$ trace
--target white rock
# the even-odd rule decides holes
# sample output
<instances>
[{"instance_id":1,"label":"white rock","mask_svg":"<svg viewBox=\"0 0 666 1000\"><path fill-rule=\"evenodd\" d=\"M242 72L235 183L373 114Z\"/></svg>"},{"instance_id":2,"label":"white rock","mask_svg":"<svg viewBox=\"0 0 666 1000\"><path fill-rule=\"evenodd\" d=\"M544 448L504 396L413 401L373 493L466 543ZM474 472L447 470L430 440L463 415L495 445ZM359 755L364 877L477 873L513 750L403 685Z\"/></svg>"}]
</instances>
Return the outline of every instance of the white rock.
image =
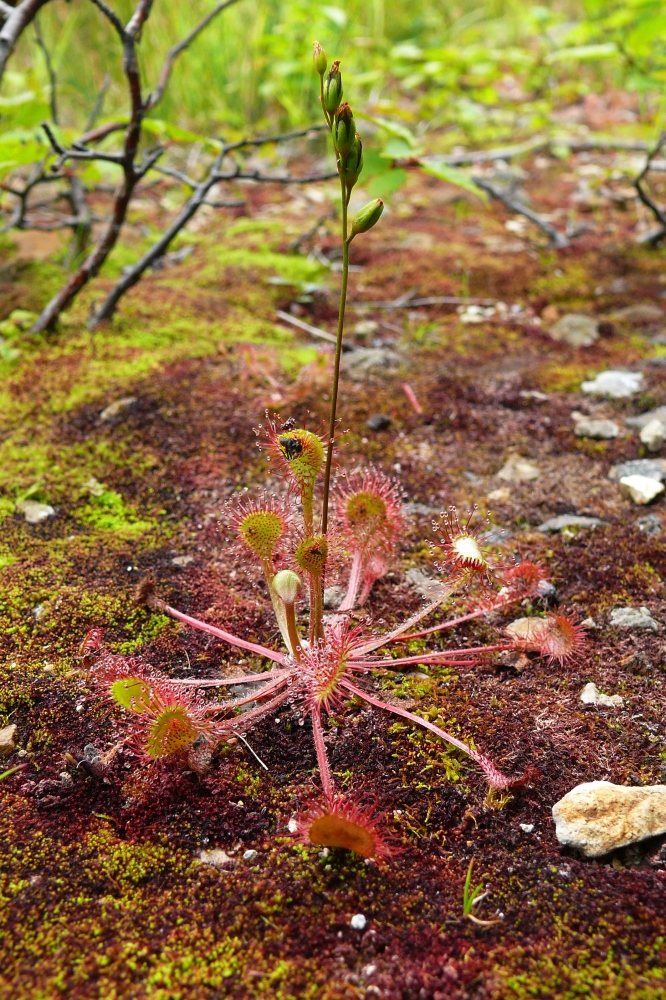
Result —
<instances>
[{"instance_id":1,"label":"white rock","mask_svg":"<svg viewBox=\"0 0 666 1000\"><path fill-rule=\"evenodd\" d=\"M506 634L515 641L531 643L539 640L550 628L549 623L545 618L533 617L523 617L513 621L505 629Z\"/></svg>"},{"instance_id":2,"label":"white rock","mask_svg":"<svg viewBox=\"0 0 666 1000\"><path fill-rule=\"evenodd\" d=\"M439 580L428 576L418 569L414 568L409 570L405 574L407 578L421 595L428 600L433 600L444 593L445 585Z\"/></svg>"},{"instance_id":3,"label":"white rock","mask_svg":"<svg viewBox=\"0 0 666 1000\"><path fill-rule=\"evenodd\" d=\"M19 501L16 505L16 509L24 514L25 521L30 524L37 524L56 514L54 508L49 505L30 500Z\"/></svg>"},{"instance_id":4,"label":"white rock","mask_svg":"<svg viewBox=\"0 0 666 1000\"><path fill-rule=\"evenodd\" d=\"M362 914L356 914L351 918L350 925L353 929L361 931L364 930L367 924L367 918Z\"/></svg>"},{"instance_id":5,"label":"white rock","mask_svg":"<svg viewBox=\"0 0 666 1000\"><path fill-rule=\"evenodd\" d=\"M556 837L561 844L579 849L587 857L596 857L604 855L617 848L666 832L666 786L629 787L616 785L605 781L592 781L578 785L555 804L551 810L556 826Z\"/></svg>"},{"instance_id":6,"label":"white rock","mask_svg":"<svg viewBox=\"0 0 666 1000\"><path fill-rule=\"evenodd\" d=\"M610 696L600 692L595 683L590 682L582 689L579 699L583 704L596 705L604 707L621 707L624 703L624 699L619 695L614 695Z\"/></svg>"},{"instance_id":7,"label":"white rock","mask_svg":"<svg viewBox=\"0 0 666 1000\"><path fill-rule=\"evenodd\" d=\"M402 356L391 350L386 348L357 348L344 354L341 363L342 370L346 372L353 381L363 381L366 376L371 373L377 373L382 374L397 371L403 362Z\"/></svg>"},{"instance_id":8,"label":"white rock","mask_svg":"<svg viewBox=\"0 0 666 1000\"><path fill-rule=\"evenodd\" d=\"M616 481L629 476L639 475L662 482L666 479L666 460L657 458L650 459L635 459L620 463L611 467L609 471L609 478Z\"/></svg>"},{"instance_id":9,"label":"white rock","mask_svg":"<svg viewBox=\"0 0 666 1000\"><path fill-rule=\"evenodd\" d=\"M652 452L656 452L660 450L666 439L666 423L657 418L654 418L643 427L640 433L640 439L642 443L646 445L647 449Z\"/></svg>"},{"instance_id":10,"label":"white rock","mask_svg":"<svg viewBox=\"0 0 666 1000\"><path fill-rule=\"evenodd\" d=\"M6 755L14 751L15 747L15 735L17 730L17 726L14 723L0 729L0 756Z\"/></svg>"},{"instance_id":11,"label":"white rock","mask_svg":"<svg viewBox=\"0 0 666 1000\"><path fill-rule=\"evenodd\" d=\"M194 561L194 557L190 555L180 555L172 558L171 563L179 567L185 567Z\"/></svg>"},{"instance_id":12,"label":"white rock","mask_svg":"<svg viewBox=\"0 0 666 1000\"><path fill-rule=\"evenodd\" d=\"M629 427L641 429L653 419L658 419L666 424L666 406L662 406L635 416L625 418L625 424Z\"/></svg>"},{"instance_id":13,"label":"white rock","mask_svg":"<svg viewBox=\"0 0 666 1000\"><path fill-rule=\"evenodd\" d=\"M617 398L629 397L642 389L643 375L639 373L612 370L598 374L594 380L582 382L581 390L585 393L611 396Z\"/></svg>"},{"instance_id":14,"label":"white rock","mask_svg":"<svg viewBox=\"0 0 666 1000\"><path fill-rule=\"evenodd\" d=\"M520 823L519 826L522 831L528 834L533 832L534 828L534 824L530 824Z\"/></svg>"},{"instance_id":15,"label":"white rock","mask_svg":"<svg viewBox=\"0 0 666 1000\"><path fill-rule=\"evenodd\" d=\"M253 861L258 856L258 852L253 849L247 849L243 854L243 860L248 861Z\"/></svg>"},{"instance_id":16,"label":"white rock","mask_svg":"<svg viewBox=\"0 0 666 1000\"><path fill-rule=\"evenodd\" d=\"M598 322L583 314L572 313L563 315L553 326L549 331L549 335L556 341L564 342L573 347L586 347L591 345L599 339Z\"/></svg>"},{"instance_id":17,"label":"white rock","mask_svg":"<svg viewBox=\"0 0 666 1000\"><path fill-rule=\"evenodd\" d=\"M114 401L101 411L98 419L103 422L110 420L122 415L133 407L138 398L133 396L119 399Z\"/></svg>"},{"instance_id":18,"label":"white rock","mask_svg":"<svg viewBox=\"0 0 666 1000\"><path fill-rule=\"evenodd\" d=\"M508 458L503 466L497 474L497 477L505 481L510 482L533 481L538 479L540 473L537 465L522 456L518 454L513 454Z\"/></svg>"},{"instance_id":19,"label":"white rock","mask_svg":"<svg viewBox=\"0 0 666 1000\"><path fill-rule=\"evenodd\" d=\"M584 515L559 515L544 522L535 529L540 532L545 533L560 531L571 527L586 528L596 528L607 524L608 522L598 518Z\"/></svg>"},{"instance_id":20,"label":"white rock","mask_svg":"<svg viewBox=\"0 0 666 1000\"><path fill-rule=\"evenodd\" d=\"M233 859L222 849L212 849L210 850L202 850L198 853L197 860L201 863L218 867L222 867L228 864L233 863Z\"/></svg>"},{"instance_id":21,"label":"white rock","mask_svg":"<svg viewBox=\"0 0 666 1000\"><path fill-rule=\"evenodd\" d=\"M615 627L637 629L650 630L655 632L659 630L659 624L651 615L649 611L645 606L638 608L616 608L611 611L610 620L610 625Z\"/></svg>"},{"instance_id":22,"label":"white rock","mask_svg":"<svg viewBox=\"0 0 666 1000\"><path fill-rule=\"evenodd\" d=\"M608 419L594 419L583 417L575 422L574 431L575 436L600 440L609 440L618 437L620 433L620 429L618 425L615 421Z\"/></svg>"},{"instance_id":23,"label":"white rock","mask_svg":"<svg viewBox=\"0 0 666 1000\"><path fill-rule=\"evenodd\" d=\"M632 475L621 478L619 481L620 487L623 492L629 495L634 502L639 505L646 505L656 498L660 493L664 491L664 485L657 480L641 475Z\"/></svg>"}]
</instances>

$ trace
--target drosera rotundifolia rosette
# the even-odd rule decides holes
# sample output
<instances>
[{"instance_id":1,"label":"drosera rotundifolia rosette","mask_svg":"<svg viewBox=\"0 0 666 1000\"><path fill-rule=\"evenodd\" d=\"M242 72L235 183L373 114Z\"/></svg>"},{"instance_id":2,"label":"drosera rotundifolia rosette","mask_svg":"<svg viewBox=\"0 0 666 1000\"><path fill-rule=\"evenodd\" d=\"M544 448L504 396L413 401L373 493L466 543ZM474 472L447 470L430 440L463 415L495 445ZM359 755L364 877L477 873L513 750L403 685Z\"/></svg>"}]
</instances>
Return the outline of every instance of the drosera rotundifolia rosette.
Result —
<instances>
[{"instance_id":1,"label":"drosera rotundifolia rosette","mask_svg":"<svg viewBox=\"0 0 666 1000\"><path fill-rule=\"evenodd\" d=\"M309 803L291 829L303 844L345 848L382 863L395 855L381 817L368 801L337 788L328 761L324 720L333 712L338 718L355 699L425 730L468 755L480 767L490 788L501 792L525 783L531 771L514 777L504 774L487 755L425 718L381 699L373 680L404 666L471 666L501 650L533 650L552 661L575 656L585 643L580 628L564 615L548 615L524 638L506 634L493 645L425 650L413 655L390 655L393 645L443 634L464 623L537 595L545 574L540 566L530 562L492 563L480 541L472 517L461 524L453 508L438 522L441 588L431 601L396 627L382 634L381 623L353 624L353 610L364 604L375 582L385 575L403 534L404 522L399 486L375 467L332 476L350 242L379 222L384 204L376 198L348 221L349 199L363 167L362 145L349 104L342 102L343 88L338 61L328 67L324 50L315 42L314 61L320 80L323 115L332 134L341 189L343 268L328 434L325 438L288 420L266 419L262 440L287 486L283 498L264 492L232 498L226 506L226 522L235 532L247 558L259 564L264 575L284 648L278 651L179 611L162 600L152 579L143 579L137 595L139 603L266 661L269 669L217 679L169 679L136 659L114 654L105 649L99 629L89 633L82 646L84 659L100 694L122 712L122 726L138 761L184 760L194 770L218 743L244 736L253 726L289 705L300 721L310 719L321 787L309 791ZM348 584L336 612L324 615L324 588L333 550L348 560ZM453 598L468 597L466 612L424 628L421 623ZM244 697L213 700L219 690L251 685ZM308 606L308 627L299 627L298 607Z\"/></svg>"}]
</instances>

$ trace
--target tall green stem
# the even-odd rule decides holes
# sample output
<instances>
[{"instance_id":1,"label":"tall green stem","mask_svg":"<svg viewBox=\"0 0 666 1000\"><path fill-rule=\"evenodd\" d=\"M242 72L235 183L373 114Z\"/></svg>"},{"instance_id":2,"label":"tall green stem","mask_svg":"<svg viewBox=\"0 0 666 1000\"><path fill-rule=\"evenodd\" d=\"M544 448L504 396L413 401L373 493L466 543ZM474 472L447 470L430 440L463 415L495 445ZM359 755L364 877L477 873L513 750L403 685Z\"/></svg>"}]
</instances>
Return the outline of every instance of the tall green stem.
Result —
<instances>
[{"instance_id":1,"label":"tall green stem","mask_svg":"<svg viewBox=\"0 0 666 1000\"><path fill-rule=\"evenodd\" d=\"M324 481L322 524L321 529L322 534L326 534L327 528L330 484L334 443L340 367L342 347L349 267L349 240L347 234L348 224L347 220L349 196L344 181L341 176L342 204L342 226L343 258L342 279L337 334L329 426L328 443Z\"/></svg>"}]
</instances>

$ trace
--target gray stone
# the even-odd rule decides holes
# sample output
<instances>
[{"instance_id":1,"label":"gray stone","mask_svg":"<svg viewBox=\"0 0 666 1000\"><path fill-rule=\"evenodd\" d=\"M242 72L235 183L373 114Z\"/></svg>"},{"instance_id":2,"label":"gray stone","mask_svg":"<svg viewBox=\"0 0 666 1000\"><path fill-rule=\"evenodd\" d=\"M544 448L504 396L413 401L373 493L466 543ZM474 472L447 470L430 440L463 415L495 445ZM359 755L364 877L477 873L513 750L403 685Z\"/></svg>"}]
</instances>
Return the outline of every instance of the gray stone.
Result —
<instances>
[{"instance_id":1,"label":"gray stone","mask_svg":"<svg viewBox=\"0 0 666 1000\"><path fill-rule=\"evenodd\" d=\"M635 475L642 476L662 482L666 479L666 460L662 459L636 459L614 465L609 471L609 478L614 481Z\"/></svg>"},{"instance_id":2,"label":"gray stone","mask_svg":"<svg viewBox=\"0 0 666 1000\"><path fill-rule=\"evenodd\" d=\"M190 555L183 555L172 558L171 563L176 566L181 567L185 567L190 564L194 561L194 557Z\"/></svg>"},{"instance_id":3,"label":"gray stone","mask_svg":"<svg viewBox=\"0 0 666 1000\"><path fill-rule=\"evenodd\" d=\"M25 521L30 524L38 524L56 514L55 509L49 505L30 500L23 500L16 503L16 509L24 514Z\"/></svg>"},{"instance_id":4,"label":"gray stone","mask_svg":"<svg viewBox=\"0 0 666 1000\"><path fill-rule=\"evenodd\" d=\"M218 867L222 867L235 864L233 860L223 849L212 849L208 850L201 850L198 854L197 859L200 863Z\"/></svg>"},{"instance_id":5,"label":"gray stone","mask_svg":"<svg viewBox=\"0 0 666 1000\"><path fill-rule=\"evenodd\" d=\"M17 727L14 723L0 729L0 757L11 753L15 750L15 736L17 729Z\"/></svg>"},{"instance_id":6,"label":"gray stone","mask_svg":"<svg viewBox=\"0 0 666 1000\"><path fill-rule=\"evenodd\" d=\"M524 482L537 480L540 474L537 465L529 460L518 454L512 454L506 461L497 474L497 478L501 479L508 482Z\"/></svg>"},{"instance_id":7,"label":"gray stone","mask_svg":"<svg viewBox=\"0 0 666 1000\"><path fill-rule=\"evenodd\" d=\"M661 534L663 528L662 519L655 513L651 513L643 517L638 519L636 523L637 529L649 537L656 537Z\"/></svg>"},{"instance_id":8,"label":"gray stone","mask_svg":"<svg viewBox=\"0 0 666 1000\"><path fill-rule=\"evenodd\" d=\"M600 440L609 440L618 437L620 433L620 428L616 422L608 419L595 419L584 417L575 422L574 431L575 436Z\"/></svg>"},{"instance_id":9,"label":"gray stone","mask_svg":"<svg viewBox=\"0 0 666 1000\"><path fill-rule=\"evenodd\" d=\"M585 685L580 694L579 699L583 704L605 707L620 707L624 705L624 699L619 695L608 695L600 692L595 683L590 682Z\"/></svg>"},{"instance_id":10,"label":"gray stone","mask_svg":"<svg viewBox=\"0 0 666 1000\"><path fill-rule=\"evenodd\" d=\"M611 314L611 318L615 321L635 328L655 326L663 322L664 318L664 313L659 307L651 303L638 303L618 310Z\"/></svg>"},{"instance_id":11,"label":"gray stone","mask_svg":"<svg viewBox=\"0 0 666 1000\"><path fill-rule=\"evenodd\" d=\"M119 399L114 401L101 411L98 419L102 422L111 420L123 415L132 408L137 401L137 397L132 396Z\"/></svg>"},{"instance_id":12,"label":"gray stone","mask_svg":"<svg viewBox=\"0 0 666 1000\"><path fill-rule=\"evenodd\" d=\"M638 608L616 608L611 611L610 620L610 625L615 627L655 631L659 630L659 624L651 615L649 611L645 606Z\"/></svg>"},{"instance_id":13,"label":"gray stone","mask_svg":"<svg viewBox=\"0 0 666 1000\"><path fill-rule=\"evenodd\" d=\"M440 580L429 577L420 570L413 568L406 572L407 578L421 595L428 600L434 600L444 592L445 586Z\"/></svg>"},{"instance_id":14,"label":"gray stone","mask_svg":"<svg viewBox=\"0 0 666 1000\"><path fill-rule=\"evenodd\" d=\"M640 432L640 439L650 452L656 452L661 449L666 439L666 423L658 418L653 418L644 426Z\"/></svg>"},{"instance_id":15,"label":"gray stone","mask_svg":"<svg viewBox=\"0 0 666 1000\"><path fill-rule=\"evenodd\" d=\"M243 860L248 861L253 861L257 858L258 854L257 850L251 849L247 849L243 854Z\"/></svg>"},{"instance_id":16,"label":"gray stone","mask_svg":"<svg viewBox=\"0 0 666 1000\"><path fill-rule=\"evenodd\" d=\"M553 339L559 342L563 342L573 347L587 347L595 343L599 337L597 321L583 314L570 313L562 316L548 332Z\"/></svg>"},{"instance_id":17,"label":"gray stone","mask_svg":"<svg viewBox=\"0 0 666 1000\"><path fill-rule=\"evenodd\" d=\"M346 592L344 588L340 586L332 586L324 589L324 608L328 610L333 609L337 609L341 604Z\"/></svg>"},{"instance_id":18,"label":"gray stone","mask_svg":"<svg viewBox=\"0 0 666 1000\"><path fill-rule=\"evenodd\" d=\"M558 841L565 846L577 848L587 857L600 857L613 850L666 832L666 785L639 787L620 786L604 781L593 781L577 785L552 807Z\"/></svg>"},{"instance_id":19,"label":"gray stone","mask_svg":"<svg viewBox=\"0 0 666 1000\"><path fill-rule=\"evenodd\" d=\"M638 475L634 475L621 478L619 482L621 489L625 494L629 495L633 502L639 505L645 505L651 503L664 489L664 485L658 480L649 477Z\"/></svg>"},{"instance_id":20,"label":"gray stone","mask_svg":"<svg viewBox=\"0 0 666 1000\"><path fill-rule=\"evenodd\" d=\"M596 517L580 515L559 515L544 522L535 529L543 533L548 533L560 531L570 527L591 528L599 527L608 524L608 522Z\"/></svg>"},{"instance_id":21,"label":"gray stone","mask_svg":"<svg viewBox=\"0 0 666 1000\"><path fill-rule=\"evenodd\" d=\"M373 431L377 432L388 429L391 425L391 419L388 415L378 414L371 417L367 420L366 425Z\"/></svg>"},{"instance_id":22,"label":"gray stone","mask_svg":"<svg viewBox=\"0 0 666 1000\"><path fill-rule=\"evenodd\" d=\"M385 348L356 348L355 350L347 353L343 356L341 364L342 370L347 373L353 381L363 381L367 375L391 372L397 371L403 363L401 356L395 352Z\"/></svg>"},{"instance_id":23,"label":"gray stone","mask_svg":"<svg viewBox=\"0 0 666 1000\"><path fill-rule=\"evenodd\" d=\"M403 505L402 510L406 515L427 516L436 516L441 514L441 508L437 507L433 507L417 502L410 502Z\"/></svg>"},{"instance_id":24,"label":"gray stone","mask_svg":"<svg viewBox=\"0 0 666 1000\"><path fill-rule=\"evenodd\" d=\"M590 394L604 395L616 398L625 398L637 393L642 387L643 377L642 373L610 370L598 374L594 380L583 382L581 386L582 392Z\"/></svg>"},{"instance_id":25,"label":"gray stone","mask_svg":"<svg viewBox=\"0 0 666 1000\"><path fill-rule=\"evenodd\" d=\"M654 419L660 420L666 423L666 406L662 406L635 416L625 418L625 424L629 427L635 428L640 430Z\"/></svg>"}]
</instances>

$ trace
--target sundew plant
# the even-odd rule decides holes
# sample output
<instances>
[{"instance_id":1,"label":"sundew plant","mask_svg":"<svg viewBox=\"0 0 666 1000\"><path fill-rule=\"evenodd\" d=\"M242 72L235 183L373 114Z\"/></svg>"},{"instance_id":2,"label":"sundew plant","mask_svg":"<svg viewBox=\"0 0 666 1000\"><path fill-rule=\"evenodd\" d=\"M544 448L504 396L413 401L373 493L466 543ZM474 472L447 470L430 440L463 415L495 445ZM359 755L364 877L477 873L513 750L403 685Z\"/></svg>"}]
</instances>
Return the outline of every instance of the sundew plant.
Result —
<instances>
[{"instance_id":1,"label":"sundew plant","mask_svg":"<svg viewBox=\"0 0 666 1000\"><path fill-rule=\"evenodd\" d=\"M342 282L329 423L326 438L287 419L267 418L261 435L286 487L280 494L241 495L227 502L226 516L249 560L258 562L264 574L284 648L277 651L184 613L162 601L151 578L139 585L139 600L155 611L265 660L269 669L217 679L169 679L138 660L108 652L97 629L84 640L83 654L100 694L121 710L130 748L146 763L181 757L194 766L218 744L246 733L269 715L290 706L300 720L310 719L320 783L292 830L304 843L349 849L368 859L387 860L393 851L380 817L357 795L337 788L328 762L324 718L332 713L340 717L355 698L384 714L397 717L457 748L476 762L491 789L502 792L526 781L528 775L506 776L486 754L426 719L380 698L375 682L389 671L412 665L472 665L500 650L534 650L553 662L574 655L583 643L580 627L561 614L531 619L530 626L486 646L445 646L440 637L457 626L538 594L544 577L541 567L529 562L491 563L478 538L480 523L471 515L461 522L452 508L436 524L439 536L441 587L436 599L387 632L380 621L354 625L353 614L386 571L405 530L399 486L375 468L360 468L333 476L340 362L343 340L350 243L378 223L384 204L375 198L349 220L348 203L363 166L363 150L349 103L343 102L343 83L337 60L329 68L324 50L316 42L313 59L319 78L323 115L333 138L341 195ZM324 615L324 588L334 555L348 561L347 588L336 611ZM466 612L427 627L425 620L455 596L467 598ZM437 641L439 646L413 655L391 655L393 646L416 639ZM243 697L212 700L220 690L252 685ZM308 611L306 628L298 627L303 605Z\"/></svg>"}]
</instances>

